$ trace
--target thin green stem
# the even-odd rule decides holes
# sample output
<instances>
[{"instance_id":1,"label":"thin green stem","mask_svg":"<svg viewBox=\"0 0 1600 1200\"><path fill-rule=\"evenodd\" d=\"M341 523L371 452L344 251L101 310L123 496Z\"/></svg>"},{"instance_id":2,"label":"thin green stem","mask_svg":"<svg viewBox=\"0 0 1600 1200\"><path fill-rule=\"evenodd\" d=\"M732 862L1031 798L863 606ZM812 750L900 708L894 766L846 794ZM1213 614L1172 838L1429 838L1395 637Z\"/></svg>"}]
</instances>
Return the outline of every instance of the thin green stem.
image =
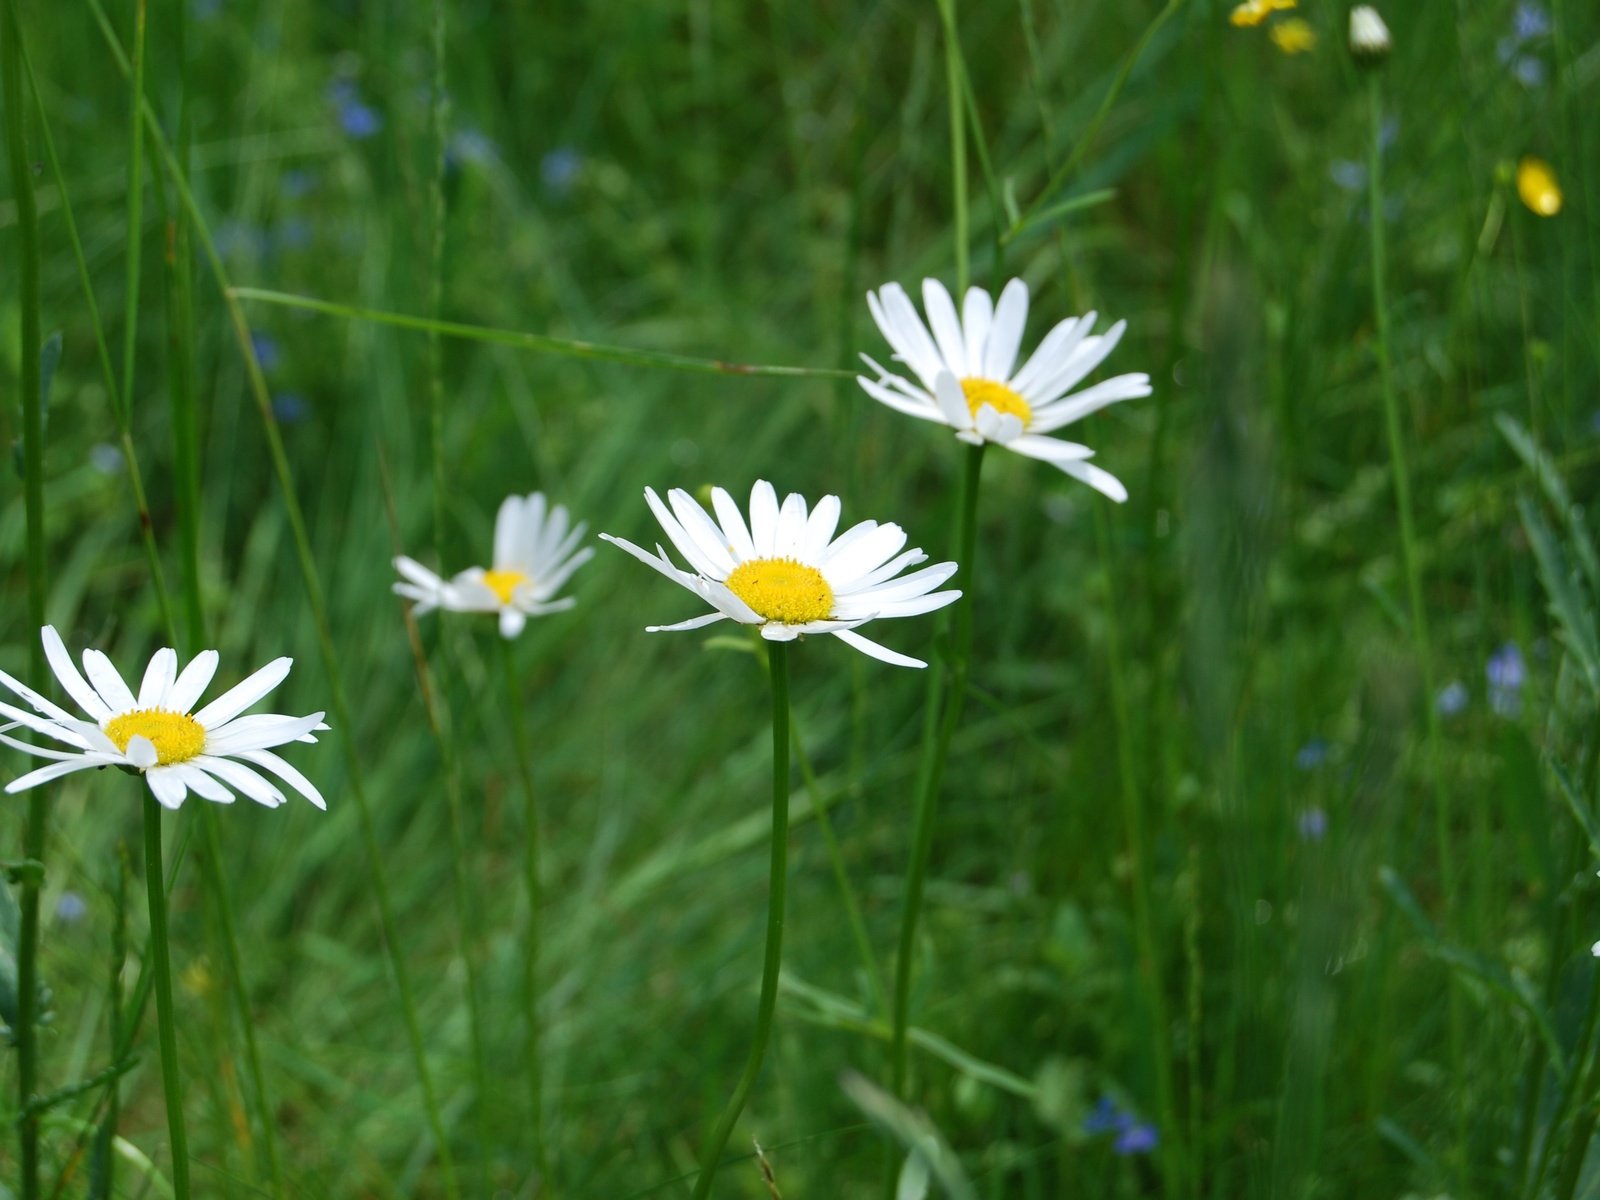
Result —
<instances>
[{"instance_id":1,"label":"thin green stem","mask_svg":"<svg viewBox=\"0 0 1600 1200\"><path fill-rule=\"evenodd\" d=\"M523 696L516 677L511 641L500 638L507 703L507 718L510 724L519 780L524 795L524 884L529 910L524 942L524 995L527 1070L530 1095L530 1118L535 1166L539 1174L539 1196L552 1195L550 1170L543 1115L543 1070L539 1008L539 961L542 942L541 931L542 896L540 862L542 840L539 799L533 778L532 759L523 716Z\"/></svg>"},{"instance_id":2,"label":"thin green stem","mask_svg":"<svg viewBox=\"0 0 1600 1200\"><path fill-rule=\"evenodd\" d=\"M356 807L368 869L385 949L395 981L428 1124L435 1140L446 1196L458 1197L459 1188L427 1057L409 973L405 960L361 763L354 741L355 725L332 632L328 609L288 460L261 368L254 352L247 321L186 176L178 164L150 105L140 102L148 136L160 154L189 217L227 311L245 367L247 384L261 419L269 458L281 493L329 687L331 717L346 760L349 790ZM98 0L87 0L106 43L120 70L130 73L129 61Z\"/></svg>"},{"instance_id":3,"label":"thin green stem","mask_svg":"<svg viewBox=\"0 0 1600 1200\"><path fill-rule=\"evenodd\" d=\"M533 333L440 320L342 304L311 297L251 287L229 285L227 294L231 299L271 304L355 320L359 320L468 340L508 346L530 352L698 373L791 378L854 379L856 371L849 369L750 364L695 357L666 352L606 345Z\"/></svg>"},{"instance_id":4,"label":"thin green stem","mask_svg":"<svg viewBox=\"0 0 1600 1200\"><path fill-rule=\"evenodd\" d=\"M894 1095L904 1097L908 1062L909 1005L916 934L922 903L925 878L934 834L936 806L949 747L963 707L971 637L977 509L984 445L967 448L959 500L957 578L963 594L953 607L948 652L949 686L943 690L942 721L926 723L923 751L919 772L912 852L906 877L892 1000L891 1085ZM944 664L936 663L930 681L929 711L938 710Z\"/></svg>"},{"instance_id":5,"label":"thin green stem","mask_svg":"<svg viewBox=\"0 0 1600 1200\"><path fill-rule=\"evenodd\" d=\"M190 1194L189 1161L178 1066L168 933L166 890L162 858L161 808L154 796L142 783L146 888L149 908L151 961L156 1000L163 1088L165 1097L172 1161L172 1182L175 1200L187 1200Z\"/></svg>"},{"instance_id":6,"label":"thin green stem","mask_svg":"<svg viewBox=\"0 0 1600 1200\"><path fill-rule=\"evenodd\" d=\"M773 745L773 796L767 925L760 994L753 1038L746 1066L729 1102L706 1139L692 1200L704 1200L709 1194L722 1153L759 1074L770 1034L779 984L787 878L787 849L789 826L789 691L787 642L767 642L771 682Z\"/></svg>"},{"instance_id":7,"label":"thin green stem","mask_svg":"<svg viewBox=\"0 0 1600 1200\"><path fill-rule=\"evenodd\" d=\"M1421 676L1426 724L1428 767L1431 781L1442 906L1446 923L1455 912L1456 874L1449 833L1449 816L1441 774L1441 740L1436 692L1419 557L1416 546L1415 523L1402 419L1393 376L1390 322L1386 289L1385 227L1382 200L1382 92L1379 72L1373 69L1368 76L1369 137L1368 148L1368 196L1372 283L1377 355L1393 481L1400 524L1402 566L1405 575L1413 640ZM1459 990L1453 984L1448 986L1448 1019L1451 1078L1462 1079L1464 1034ZM1468 1148L1466 1089L1460 1089L1460 1100L1456 1105L1457 1143L1463 1156Z\"/></svg>"},{"instance_id":8,"label":"thin green stem","mask_svg":"<svg viewBox=\"0 0 1600 1200\"><path fill-rule=\"evenodd\" d=\"M442 313L443 293L446 203L444 187L446 133L449 109L445 66L446 20L443 0L433 0L432 51L434 70L432 85L431 122L434 142L434 158L430 192L432 219L428 313L430 320L438 322ZM434 496L433 513L435 545L442 554L444 547L444 513L446 493L444 462L442 352L440 332L436 327L428 331L429 398L428 403L430 458Z\"/></svg>"},{"instance_id":9,"label":"thin green stem","mask_svg":"<svg viewBox=\"0 0 1600 1200\"><path fill-rule=\"evenodd\" d=\"M951 152L951 183L954 231L954 252L958 299L966 293L970 279L968 194L967 165L964 110L964 76L956 17L955 0L937 0L944 33L947 93Z\"/></svg>"},{"instance_id":10,"label":"thin green stem","mask_svg":"<svg viewBox=\"0 0 1600 1200\"><path fill-rule=\"evenodd\" d=\"M20 26L16 0L6 0L7 21L0 31L0 72L3 78L9 168L17 210L18 238L18 296L21 315L19 381L23 422L24 485L29 625L36 630L43 626L46 593L43 480L44 417L40 375L41 319L39 230L23 108ZM20 1159L20 1189L24 1200L37 1200L39 1193L39 1114L29 1109L38 1081L38 993L39 901L42 873L29 871L23 878L17 954L17 1027ZM43 863L48 805L44 789L30 791L23 840L24 858ZM44 674L42 645L36 636L31 641L30 664L34 679Z\"/></svg>"}]
</instances>

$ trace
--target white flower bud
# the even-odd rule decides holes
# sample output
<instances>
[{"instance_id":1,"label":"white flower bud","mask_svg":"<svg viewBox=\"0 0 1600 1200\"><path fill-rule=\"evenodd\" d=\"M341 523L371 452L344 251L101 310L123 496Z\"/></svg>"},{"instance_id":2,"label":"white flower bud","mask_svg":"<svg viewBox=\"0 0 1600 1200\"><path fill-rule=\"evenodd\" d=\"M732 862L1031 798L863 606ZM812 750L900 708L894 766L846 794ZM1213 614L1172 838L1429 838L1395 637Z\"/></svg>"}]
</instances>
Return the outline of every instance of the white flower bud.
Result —
<instances>
[{"instance_id":1,"label":"white flower bud","mask_svg":"<svg viewBox=\"0 0 1600 1200\"><path fill-rule=\"evenodd\" d=\"M1375 63L1387 57L1391 47L1389 30L1376 9L1369 5L1358 5L1351 10L1349 18L1349 46L1354 57L1359 61Z\"/></svg>"}]
</instances>

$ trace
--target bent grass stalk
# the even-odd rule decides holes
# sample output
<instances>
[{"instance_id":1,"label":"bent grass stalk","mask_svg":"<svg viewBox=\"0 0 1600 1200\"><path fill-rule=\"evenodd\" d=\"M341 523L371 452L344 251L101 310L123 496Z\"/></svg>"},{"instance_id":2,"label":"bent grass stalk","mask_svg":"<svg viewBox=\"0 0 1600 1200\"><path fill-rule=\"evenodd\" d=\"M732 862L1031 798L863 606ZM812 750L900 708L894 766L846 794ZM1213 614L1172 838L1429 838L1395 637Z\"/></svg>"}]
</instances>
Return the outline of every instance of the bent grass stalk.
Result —
<instances>
[{"instance_id":1,"label":"bent grass stalk","mask_svg":"<svg viewBox=\"0 0 1600 1200\"><path fill-rule=\"evenodd\" d=\"M692 1196L696 1200L708 1197L722 1153L760 1072L770 1034L779 983L786 892L789 791L789 693L787 643L769 642L767 646L771 680L773 743L773 791L768 910L763 968L755 1029L746 1066L725 1109L708 1136L701 1157L701 1167Z\"/></svg>"},{"instance_id":2,"label":"bent grass stalk","mask_svg":"<svg viewBox=\"0 0 1600 1200\"><path fill-rule=\"evenodd\" d=\"M40 268L41 260L37 214L26 135L21 82L21 25L15 0L6 0L6 23L0 31L0 73L3 77L9 169L16 201L19 238L18 286L21 316L19 385L22 395L28 618L33 628L43 627L46 592L43 485L44 418L40 376L41 328ZM17 1024L20 1164L22 1200L37 1200L39 1189L39 1115L28 1108L37 1086L38 1046L36 1029L38 992L39 901L42 882L47 799L41 788L30 791L22 852L32 867L23 874L17 957ZM35 678L44 674L43 648L37 637L31 639L30 666Z\"/></svg>"},{"instance_id":3,"label":"bent grass stalk","mask_svg":"<svg viewBox=\"0 0 1600 1200\"><path fill-rule=\"evenodd\" d=\"M250 329L190 185L147 101L139 104L148 136L158 152L190 219L228 313L245 366L247 383L261 419L269 457L282 497L330 691L330 709L348 768L348 787L355 802L386 955L393 973L429 1128L434 1138L446 1195L460 1196L452 1157L427 1058L408 968L400 951L402 946L354 734L354 726L321 582L311 548L306 523L262 371L251 341ZM129 74L129 60L105 13L101 0L88 0L97 24L119 70Z\"/></svg>"}]
</instances>

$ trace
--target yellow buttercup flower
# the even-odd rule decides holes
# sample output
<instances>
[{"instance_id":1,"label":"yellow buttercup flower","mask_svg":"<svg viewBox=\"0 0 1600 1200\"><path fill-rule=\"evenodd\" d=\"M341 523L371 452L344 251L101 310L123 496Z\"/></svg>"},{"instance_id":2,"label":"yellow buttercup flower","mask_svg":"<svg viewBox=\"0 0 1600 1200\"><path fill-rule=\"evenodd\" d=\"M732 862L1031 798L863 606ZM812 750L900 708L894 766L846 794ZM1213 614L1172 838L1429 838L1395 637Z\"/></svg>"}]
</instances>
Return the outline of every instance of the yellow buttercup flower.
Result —
<instances>
[{"instance_id":1,"label":"yellow buttercup flower","mask_svg":"<svg viewBox=\"0 0 1600 1200\"><path fill-rule=\"evenodd\" d=\"M1553 168L1546 161L1534 156L1525 156L1518 164L1516 179L1518 194L1525 206L1538 215L1549 218L1559 213L1563 203L1563 195Z\"/></svg>"},{"instance_id":2,"label":"yellow buttercup flower","mask_svg":"<svg viewBox=\"0 0 1600 1200\"><path fill-rule=\"evenodd\" d=\"M1236 27L1252 27L1260 25L1275 11L1285 11L1293 9L1297 6L1297 0L1246 0L1231 11L1230 22Z\"/></svg>"},{"instance_id":3,"label":"yellow buttercup flower","mask_svg":"<svg viewBox=\"0 0 1600 1200\"><path fill-rule=\"evenodd\" d=\"M1290 18L1274 25L1269 32L1269 36L1276 46L1285 54L1294 55L1306 52L1314 48L1317 42L1317 35L1309 23L1300 18Z\"/></svg>"}]
</instances>

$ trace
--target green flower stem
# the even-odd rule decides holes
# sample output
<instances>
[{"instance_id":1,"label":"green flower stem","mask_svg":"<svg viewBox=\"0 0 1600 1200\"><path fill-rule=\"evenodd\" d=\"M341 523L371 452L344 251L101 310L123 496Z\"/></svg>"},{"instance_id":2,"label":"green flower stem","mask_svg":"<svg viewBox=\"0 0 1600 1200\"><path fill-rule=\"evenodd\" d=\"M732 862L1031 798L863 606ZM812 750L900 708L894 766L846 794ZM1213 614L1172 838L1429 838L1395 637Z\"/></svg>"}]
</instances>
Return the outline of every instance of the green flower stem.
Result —
<instances>
[{"instance_id":1,"label":"green flower stem","mask_svg":"<svg viewBox=\"0 0 1600 1200\"><path fill-rule=\"evenodd\" d=\"M770 1034L779 984L787 877L790 730L787 642L767 642L772 697L773 757L773 796L768 913L762 980L755 1029L747 1064L733 1094L706 1141L701 1157L701 1169L693 1193L693 1200L704 1200L709 1194L721 1155L759 1074Z\"/></svg>"},{"instance_id":2,"label":"green flower stem","mask_svg":"<svg viewBox=\"0 0 1600 1200\"><path fill-rule=\"evenodd\" d=\"M178 1071L168 935L165 878L162 863L161 807L141 781L139 785L143 795L143 812L146 880L149 911L151 960L156 999L163 1086L165 1097L172 1162L172 1182L175 1200L186 1200L190 1195L189 1166L181 1087Z\"/></svg>"},{"instance_id":3,"label":"green flower stem","mask_svg":"<svg viewBox=\"0 0 1600 1200\"><path fill-rule=\"evenodd\" d=\"M527 740L522 708L522 693L516 678L511 641L500 637L507 701L507 715L511 728L519 779L524 794L524 883L529 911L524 943L524 996L528 1084L530 1093L530 1118L535 1166L539 1174L539 1196L548 1197L553 1194L543 1116L543 1080L540 1021L538 1008L542 897L540 878L540 807L532 771L532 755Z\"/></svg>"},{"instance_id":4,"label":"green flower stem","mask_svg":"<svg viewBox=\"0 0 1600 1200\"><path fill-rule=\"evenodd\" d=\"M969 250L969 225L963 85L963 64L960 47L954 0L937 0L944 33L948 112L950 128L954 244L958 300L967 290L970 279Z\"/></svg>"},{"instance_id":5,"label":"green flower stem","mask_svg":"<svg viewBox=\"0 0 1600 1200\"><path fill-rule=\"evenodd\" d=\"M1402 420L1393 378L1390 322L1387 302L1385 238L1382 205L1381 87L1379 71L1373 70L1368 77L1370 132L1368 151L1368 192L1372 282L1377 354L1393 480L1400 525L1402 563L1406 581L1413 639L1422 680L1427 736L1427 753L1432 789L1442 910L1447 922L1455 912L1456 872L1450 841L1449 818L1441 775L1441 741L1432 658L1416 541L1411 492ZM1452 1078L1462 1079L1464 1033L1459 988L1448 984L1448 1036ZM1469 1144L1464 1090L1461 1101L1456 1104L1457 1144L1463 1152Z\"/></svg>"},{"instance_id":6,"label":"green flower stem","mask_svg":"<svg viewBox=\"0 0 1600 1200\"><path fill-rule=\"evenodd\" d=\"M976 539L976 514L984 445L967 449L961 488L958 528L958 578L963 594L952 610L948 688L941 687L945 666L937 661L930 670L928 709L922 761L919 771L912 854L906 877L892 1001L891 1064L891 1088L896 1097L903 1097L907 1072L909 1003L916 931L921 909L925 877L933 839L936 804L950 743L963 706L971 638L973 599L973 563ZM943 715L936 727L933 718L943 692Z\"/></svg>"},{"instance_id":7,"label":"green flower stem","mask_svg":"<svg viewBox=\"0 0 1600 1200\"><path fill-rule=\"evenodd\" d=\"M36 630L43 626L46 593L43 482L44 415L40 381L41 323L39 230L23 108L21 30L16 0L7 0L4 25L0 30L0 71L3 87L9 171L17 210L18 246L16 273L21 320L19 384L21 395L29 625ZM20 1164L20 1190L24 1200L37 1200L39 1193L39 1115L29 1109L38 1081L37 1005L38 991L39 898L43 872L27 872L22 885L17 960L17 1026ZM34 789L29 795L23 839L24 858L43 863L48 801L44 789ZM29 638L31 671L36 679L45 669L38 635Z\"/></svg>"}]
</instances>

